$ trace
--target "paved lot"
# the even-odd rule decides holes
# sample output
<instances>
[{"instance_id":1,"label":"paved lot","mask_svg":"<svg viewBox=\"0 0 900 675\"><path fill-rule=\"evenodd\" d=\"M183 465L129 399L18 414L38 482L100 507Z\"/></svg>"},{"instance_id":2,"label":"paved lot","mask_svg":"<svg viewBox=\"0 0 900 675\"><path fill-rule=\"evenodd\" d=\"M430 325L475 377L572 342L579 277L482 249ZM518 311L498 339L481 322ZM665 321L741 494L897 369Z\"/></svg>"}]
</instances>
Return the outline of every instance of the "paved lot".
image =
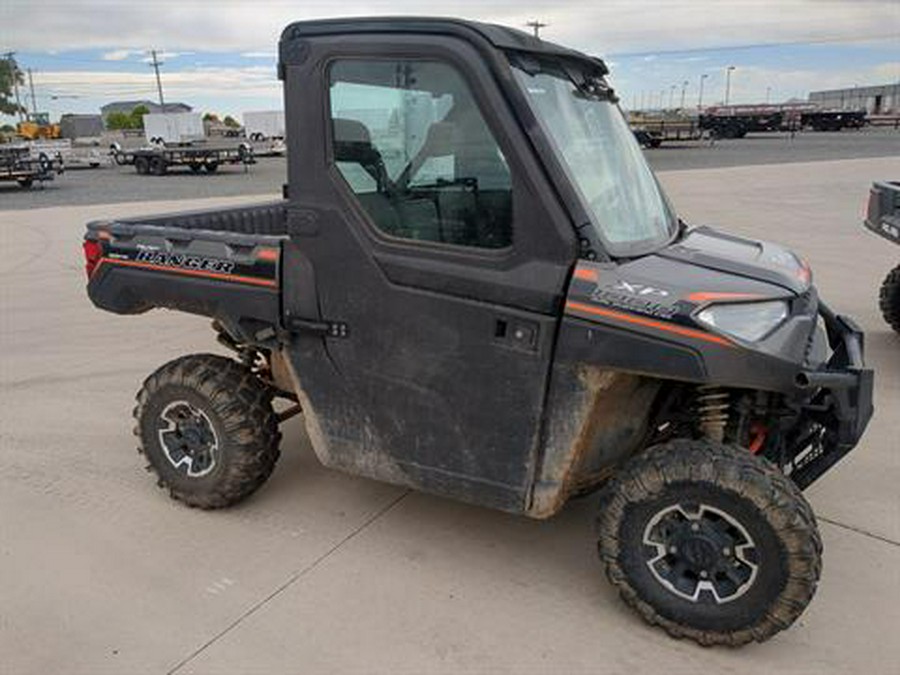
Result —
<instances>
[{"instance_id":1,"label":"paved lot","mask_svg":"<svg viewBox=\"0 0 900 675\"><path fill-rule=\"evenodd\" d=\"M818 513L826 548L824 575L817 598L796 626L768 643L733 651L674 641L636 619L603 580L592 538L593 499L578 500L550 522L530 521L335 473L316 465L298 418L286 424L282 461L268 485L244 506L207 514L169 502L141 469L131 433L131 399L142 378L163 362L188 352L216 350L204 319L160 311L137 317L119 317L94 310L85 297L80 239L86 219L235 202L224 200L0 211L0 318L0 673L441 673L560 672L896 673L900 647L890 633L900 622L900 454L896 414L900 406L900 341L879 319L874 300L879 280L900 256L858 225L869 182L898 174L897 157L665 173L660 176L686 219L787 243L811 260L821 292L839 310L854 314L867 331L868 360L877 368L877 414L860 448L807 493Z\"/></svg>"},{"instance_id":2,"label":"paved lot","mask_svg":"<svg viewBox=\"0 0 900 675\"><path fill-rule=\"evenodd\" d=\"M278 194L286 178L286 159L262 157L246 173L241 167L223 166L214 176L203 173L195 175L183 169L162 177L137 175L132 167L113 167L91 170L73 169L41 189L23 190L14 183L0 183L0 209L21 209L143 201L228 197L240 195ZM829 133L805 132L792 139L786 134L755 134L743 139L718 141L712 146L707 142L672 142L645 152L648 159L656 171L667 171L763 164L776 164L870 157L900 156L900 131L886 128L873 128L864 130Z\"/></svg>"}]
</instances>

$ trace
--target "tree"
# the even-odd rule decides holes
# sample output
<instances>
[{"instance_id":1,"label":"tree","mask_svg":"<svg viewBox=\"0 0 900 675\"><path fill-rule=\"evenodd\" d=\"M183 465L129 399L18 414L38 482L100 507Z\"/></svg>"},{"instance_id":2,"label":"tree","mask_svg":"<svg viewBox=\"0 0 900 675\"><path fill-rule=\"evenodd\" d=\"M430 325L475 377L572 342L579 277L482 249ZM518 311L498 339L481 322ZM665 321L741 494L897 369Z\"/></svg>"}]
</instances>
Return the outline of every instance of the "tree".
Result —
<instances>
[{"instance_id":1,"label":"tree","mask_svg":"<svg viewBox=\"0 0 900 675\"><path fill-rule=\"evenodd\" d=\"M24 108L16 104L13 93L15 84L24 85L24 78L22 72L18 67L14 58L10 56L5 58L0 59L0 113L10 115L14 115L24 110Z\"/></svg>"},{"instance_id":2,"label":"tree","mask_svg":"<svg viewBox=\"0 0 900 675\"><path fill-rule=\"evenodd\" d=\"M138 129L143 129L144 126L143 121L143 116L149 113L150 111L148 107L144 105L137 105L130 114L131 128Z\"/></svg>"},{"instance_id":3,"label":"tree","mask_svg":"<svg viewBox=\"0 0 900 675\"><path fill-rule=\"evenodd\" d=\"M106 125L108 129L113 130L131 129L133 120L130 114L124 112L116 111L108 114L106 118Z\"/></svg>"},{"instance_id":4,"label":"tree","mask_svg":"<svg viewBox=\"0 0 900 675\"><path fill-rule=\"evenodd\" d=\"M234 129L238 128L242 125L234 118L230 115L228 115L223 119L223 124L228 127Z\"/></svg>"},{"instance_id":5,"label":"tree","mask_svg":"<svg viewBox=\"0 0 900 675\"><path fill-rule=\"evenodd\" d=\"M214 113L208 112L203 117L203 122L218 123L220 120L218 115Z\"/></svg>"}]
</instances>

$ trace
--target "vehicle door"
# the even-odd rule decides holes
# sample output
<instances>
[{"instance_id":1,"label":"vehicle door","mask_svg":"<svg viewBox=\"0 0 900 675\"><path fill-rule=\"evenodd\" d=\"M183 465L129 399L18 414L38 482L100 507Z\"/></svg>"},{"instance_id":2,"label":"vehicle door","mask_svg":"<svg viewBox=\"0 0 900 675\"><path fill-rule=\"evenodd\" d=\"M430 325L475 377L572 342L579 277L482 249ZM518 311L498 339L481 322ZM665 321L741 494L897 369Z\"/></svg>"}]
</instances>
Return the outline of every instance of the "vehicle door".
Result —
<instances>
[{"instance_id":1,"label":"vehicle door","mask_svg":"<svg viewBox=\"0 0 900 675\"><path fill-rule=\"evenodd\" d=\"M312 44L304 64L286 69L287 108L317 110L320 116L301 114L288 120L288 139L303 135L291 148L290 185L292 243L312 268L320 318L332 327L328 338L297 335L291 361L302 388L315 451L327 465L511 511L525 509L540 443L543 408L565 283L575 259L575 237L513 114L478 52L466 43L450 37L376 36Z\"/></svg>"}]
</instances>

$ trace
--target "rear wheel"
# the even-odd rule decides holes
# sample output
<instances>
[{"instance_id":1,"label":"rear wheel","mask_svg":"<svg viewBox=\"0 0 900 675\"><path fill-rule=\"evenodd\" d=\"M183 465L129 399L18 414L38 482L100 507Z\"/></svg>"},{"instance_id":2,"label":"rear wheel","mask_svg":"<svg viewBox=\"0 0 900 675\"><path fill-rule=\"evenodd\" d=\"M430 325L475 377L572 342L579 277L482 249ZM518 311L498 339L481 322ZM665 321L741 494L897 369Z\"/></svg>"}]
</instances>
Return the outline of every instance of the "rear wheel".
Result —
<instances>
[{"instance_id":1,"label":"rear wheel","mask_svg":"<svg viewBox=\"0 0 900 675\"><path fill-rule=\"evenodd\" d=\"M215 173L219 166L218 162L209 162L205 164L205 168L207 172L211 173Z\"/></svg>"},{"instance_id":2,"label":"rear wheel","mask_svg":"<svg viewBox=\"0 0 900 675\"><path fill-rule=\"evenodd\" d=\"M279 456L277 418L272 408L272 390L246 367L230 359L214 355L205 354L182 357L162 366L146 380L137 396L135 433L139 439L138 451L149 461L148 468L157 474L159 486L167 488L172 497L191 506L207 509L226 507L245 499L262 485L272 472Z\"/></svg>"},{"instance_id":3,"label":"rear wheel","mask_svg":"<svg viewBox=\"0 0 900 675\"><path fill-rule=\"evenodd\" d=\"M603 489L599 519L599 552L611 582L617 587L623 599L651 624L660 626L673 636L689 638L704 645L722 644L736 646L755 640L762 642L792 624L807 606L815 592L821 568L821 542L812 510L798 489L779 469L739 448L706 441L678 440L652 448L635 458Z\"/></svg>"},{"instance_id":4,"label":"rear wheel","mask_svg":"<svg viewBox=\"0 0 900 675\"><path fill-rule=\"evenodd\" d=\"M137 173L141 175L145 175L149 173L150 164L148 158L144 157L137 157L134 161L134 165Z\"/></svg>"},{"instance_id":5,"label":"rear wheel","mask_svg":"<svg viewBox=\"0 0 900 675\"><path fill-rule=\"evenodd\" d=\"M26 177L28 178L23 178L17 179L17 183L22 187L27 189L32 187L34 179L30 177Z\"/></svg>"},{"instance_id":6,"label":"rear wheel","mask_svg":"<svg viewBox=\"0 0 900 675\"><path fill-rule=\"evenodd\" d=\"M164 157L159 156L151 158L149 167L152 174L158 176L166 175L167 169L167 163Z\"/></svg>"},{"instance_id":7,"label":"rear wheel","mask_svg":"<svg viewBox=\"0 0 900 675\"><path fill-rule=\"evenodd\" d=\"M879 305L882 313L885 320L896 332L900 333L900 265L898 265L886 277L881 287L879 297Z\"/></svg>"}]
</instances>

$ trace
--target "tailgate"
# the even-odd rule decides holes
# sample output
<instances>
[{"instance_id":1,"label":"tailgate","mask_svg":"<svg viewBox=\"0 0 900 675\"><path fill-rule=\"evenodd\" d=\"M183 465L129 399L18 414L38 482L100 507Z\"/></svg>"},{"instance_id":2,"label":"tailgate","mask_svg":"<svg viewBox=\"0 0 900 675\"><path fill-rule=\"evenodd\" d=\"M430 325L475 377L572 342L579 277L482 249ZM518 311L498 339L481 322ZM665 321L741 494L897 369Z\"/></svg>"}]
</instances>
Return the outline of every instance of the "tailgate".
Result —
<instances>
[{"instance_id":1,"label":"tailgate","mask_svg":"<svg viewBox=\"0 0 900 675\"><path fill-rule=\"evenodd\" d=\"M870 191L865 222L867 228L887 239L896 243L900 243L900 183L888 182L873 183Z\"/></svg>"},{"instance_id":2,"label":"tailgate","mask_svg":"<svg viewBox=\"0 0 900 675\"><path fill-rule=\"evenodd\" d=\"M97 307L120 314L137 314L156 307L174 309L218 319L237 340L249 342L262 342L274 337L280 326L280 289L282 244L287 237L140 224L131 222L102 221L89 224L85 242L88 276L88 296Z\"/></svg>"}]
</instances>

